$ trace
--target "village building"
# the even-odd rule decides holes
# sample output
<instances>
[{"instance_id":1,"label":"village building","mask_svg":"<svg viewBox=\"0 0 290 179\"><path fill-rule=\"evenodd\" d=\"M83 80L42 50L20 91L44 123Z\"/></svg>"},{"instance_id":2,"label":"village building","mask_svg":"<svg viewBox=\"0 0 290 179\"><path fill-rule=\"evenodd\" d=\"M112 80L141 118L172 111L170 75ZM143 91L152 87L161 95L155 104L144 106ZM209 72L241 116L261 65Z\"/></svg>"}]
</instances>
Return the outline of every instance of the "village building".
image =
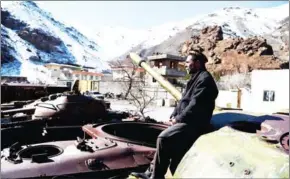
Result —
<instances>
[{"instance_id":1,"label":"village building","mask_svg":"<svg viewBox=\"0 0 290 179\"><path fill-rule=\"evenodd\" d=\"M159 54L157 55L148 56L147 59L147 64L148 62L151 68L152 68L167 80L176 88L180 91L183 91L183 85L182 85L178 82L183 79L186 75L187 74L184 65L185 59L184 57L168 54ZM144 89L149 96L154 96L158 104L162 106L164 105L167 106L175 106L176 104L176 99L157 82L151 75L147 74L146 74L145 78L146 86Z\"/></svg>"},{"instance_id":2,"label":"village building","mask_svg":"<svg viewBox=\"0 0 290 179\"><path fill-rule=\"evenodd\" d=\"M123 80L124 78L125 77L129 75L130 76L134 76L136 78L143 79L146 73L144 69L140 67L134 67L131 65L119 65L117 66L113 66L111 67L112 75L112 79L115 80Z\"/></svg>"},{"instance_id":3,"label":"village building","mask_svg":"<svg viewBox=\"0 0 290 179\"><path fill-rule=\"evenodd\" d=\"M216 100L216 106L223 108L230 108L239 109L245 111L257 113L267 113L269 114L279 112L289 112L289 69L274 69L270 70L253 70L251 73L251 88L245 88L226 90L219 90L219 94Z\"/></svg>"},{"instance_id":4,"label":"village building","mask_svg":"<svg viewBox=\"0 0 290 179\"><path fill-rule=\"evenodd\" d=\"M289 112L289 69L281 69L279 70L253 70L251 78L251 92L249 96L244 95L244 98L241 99L244 100L244 105L241 106L246 110L251 110L255 112L268 113L280 112L287 111Z\"/></svg>"},{"instance_id":5,"label":"village building","mask_svg":"<svg viewBox=\"0 0 290 179\"><path fill-rule=\"evenodd\" d=\"M158 55L148 56L147 59L148 62L153 69L161 75L167 80L174 85L178 84L177 83L178 78L181 78L186 76L186 72L182 63L184 63L185 59L184 57L174 55L166 54L160 54ZM152 76L148 75L147 76L147 82L149 86L155 85L159 85L159 83Z\"/></svg>"},{"instance_id":6,"label":"village building","mask_svg":"<svg viewBox=\"0 0 290 179\"><path fill-rule=\"evenodd\" d=\"M144 69L140 67L133 67L133 65L119 65L114 64L116 65L111 65L111 74L105 74L102 77L100 84L99 92L104 93L110 93L119 94L124 93L125 90L126 92L126 84L129 80L129 78L133 78L134 80L133 85L135 84L144 78L145 74L146 74Z\"/></svg>"},{"instance_id":7,"label":"village building","mask_svg":"<svg viewBox=\"0 0 290 179\"><path fill-rule=\"evenodd\" d=\"M150 96L154 96L156 100L164 100L169 99L174 103L176 102L173 96L168 92L149 74L141 67L137 67L133 65L131 61L123 64L118 63L111 65L111 71L112 73L111 80L107 77L108 80L102 80L100 84L100 92L103 93L111 92L115 94L119 94L122 92L126 91L126 81L129 81L128 76L132 77L134 73L134 80L133 87L139 82L144 82L146 86L142 89ZM185 58L178 56L167 54L159 54L157 55L149 56L145 59L150 66L157 72L174 85L177 89L182 90L182 89L178 83L178 79L182 79L186 74L183 63L185 62Z\"/></svg>"},{"instance_id":8,"label":"village building","mask_svg":"<svg viewBox=\"0 0 290 179\"><path fill-rule=\"evenodd\" d=\"M45 65L46 68L49 69L49 78L53 79L57 85L65 85L70 87L72 84L74 80L80 80L80 86L84 86L82 87L81 88L81 92L86 91L96 90L97 92L99 89L99 82L100 82L103 75L104 74L96 72L94 68L88 67L82 67L74 65L58 64L54 63L50 63Z\"/></svg>"}]
</instances>

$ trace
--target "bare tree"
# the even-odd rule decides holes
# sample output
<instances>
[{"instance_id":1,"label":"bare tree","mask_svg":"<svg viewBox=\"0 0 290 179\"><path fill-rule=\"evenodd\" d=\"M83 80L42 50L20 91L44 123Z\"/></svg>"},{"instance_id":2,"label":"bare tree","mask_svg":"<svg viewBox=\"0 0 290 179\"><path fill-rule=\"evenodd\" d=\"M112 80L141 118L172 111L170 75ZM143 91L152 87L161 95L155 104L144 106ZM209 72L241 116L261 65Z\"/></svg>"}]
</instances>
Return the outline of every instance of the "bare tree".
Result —
<instances>
[{"instance_id":1,"label":"bare tree","mask_svg":"<svg viewBox=\"0 0 290 179\"><path fill-rule=\"evenodd\" d=\"M137 68L138 69L137 65L136 65L132 62L116 60L117 61L111 62L111 63L113 67L115 67L119 68L122 75L122 77L120 77L121 82L124 84L125 92L124 99L128 99L128 96L133 87L133 83L141 80L138 76L136 72Z\"/></svg>"},{"instance_id":2,"label":"bare tree","mask_svg":"<svg viewBox=\"0 0 290 179\"><path fill-rule=\"evenodd\" d=\"M140 75L137 71L139 67L128 57L126 58L128 59L122 61L118 60L111 62L111 65L120 69L122 76L120 79L124 85L125 91L124 99L125 97L125 99L130 101L137 109L140 113L145 119L145 117L144 113L146 108L153 102L155 98L155 94L150 96L144 89L146 87L144 75Z\"/></svg>"},{"instance_id":3,"label":"bare tree","mask_svg":"<svg viewBox=\"0 0 290 179\"><path fill-rule=\"evenodd\" d=\"M218 82L217 82L219 89L224 90L226 90L238 88L250 88L251 86L251 77L250 73L234 73L236 74L222 76Z\"/></svg>"},{"instance_id":4,"label":"bare tree","mask_svg":"<svg viewBox=\"0 0 290 179\"><path fill-rule=\"evenodd\" d=\"M155 97L155 92L153 96L151 96L144 90L145 86L145 82L143 81L141 81L135 85L133 90L130 91L130 95L131 99L130 100L140 113L141 114L143 118L145 118L145 114L144 113L146 108L154 101Z\"/></svg>"}]
</instances>

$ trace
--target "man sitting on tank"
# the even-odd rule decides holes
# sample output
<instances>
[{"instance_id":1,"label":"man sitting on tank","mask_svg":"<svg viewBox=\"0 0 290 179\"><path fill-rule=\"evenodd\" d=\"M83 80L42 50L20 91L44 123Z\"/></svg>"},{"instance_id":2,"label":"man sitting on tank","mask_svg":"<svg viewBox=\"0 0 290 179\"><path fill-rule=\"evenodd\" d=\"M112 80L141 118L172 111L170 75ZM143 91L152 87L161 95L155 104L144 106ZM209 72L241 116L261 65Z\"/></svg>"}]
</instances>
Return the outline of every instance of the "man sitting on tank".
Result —
<instances>
[{"instance_id":1,"label":"man sitting on tank","mask_svg":"<svg viewBox=\"0 0 290 179\"><path fill-rule=\"evenodd\" d=\"M178 165L183 157L197 139L206 132L209 127L211 118L215 107L215 100L218 94L217 86L211 74L207 70L205 64L208 60L202 53L193 51L187 57L186 62L185 60L187 70L191 77L186 86L185 90L182 95L182 97L172 114L169 121L167 122L170 126L159 135L157 139L157 149L153 160L148 170L144 173L132 173L133 176L144 178L155 178L157 179L164 178L168 168L168 166L173 176Z\"/></svg>"}]
</instances>

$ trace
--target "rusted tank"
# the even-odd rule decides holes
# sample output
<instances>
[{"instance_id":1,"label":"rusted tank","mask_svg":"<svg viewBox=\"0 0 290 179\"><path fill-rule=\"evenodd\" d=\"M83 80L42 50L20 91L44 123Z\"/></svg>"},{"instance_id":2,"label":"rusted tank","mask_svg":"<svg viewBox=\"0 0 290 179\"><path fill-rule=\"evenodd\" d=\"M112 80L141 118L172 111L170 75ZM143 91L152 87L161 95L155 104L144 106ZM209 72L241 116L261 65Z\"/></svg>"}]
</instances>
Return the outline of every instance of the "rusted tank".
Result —
<instances>
[{"instance_id":1,"label":"rusted tank","mask_svg":"<svg viewBox=\"0 0 290 179\"><path fill-rule=\"evenodd\" d=\"M40 120L44 118L49 119L58 119L62 122L68 124L76 122L78 124L80 124L80 121L85 122L91 122L95 120L102 119L106 116L106 106L103 100L97 100L93 98L87 96L81 95L62 95L58 97L57 96L52 100L48 100L42 103L37 103L35 106L35 111L32 117L33 120Z\"/></svg>"},{"instance_id":2,"label":"rusted tank","mask_svg":"<svg viewBox=\"0 0 290 179\"><path fill-rule=\"evenodd\" d=\"M289 154L289 115L274 114L270 116L263 116L262 116L257 118L256 121L257 121L262 118L263 122L261 124L260 130L256 131L258 136L263 140L267 142L274 143L279 143L281 148L288 154ZM264 121L263 118L264 117Z\"/></svg>"},{"instance_id":3,"label":"rusted tank","mask_svg":"<svg viewBox=\"0 0 290 179\"><path fill-rule=\"evenodd\" d=\"M90 97L82 95L68 94L54 94L56 95L51 95L47 98L42 98L31 103L23 106L23 108L1 111L2 120L2 126L9 126L13 125L13 123L18 125L23 124L42 122L47 121L45 122L54 125L78 125L92 122L100 120L105 120L108 116L108 106L104 100L100 100Z\"/></svg>"},{"instance_id":4,"label":"rusted tank","mask_svg":"<svg viewBox=\"0 0 290 179\"><path fill-rule=\"evenodd\" d=\"M12 101L21 101L35 99L33 100L56 93L60 93L71 90L69 89L71 88L66 86L48 85L40 85L25 83L3 83L5 84L1 84L1 103L6 103Z\"/></svg>"},{"instance_id":5,"label":"rusted tank","mask_svg":"<svg viewBox=\"0 0 290 179\"><path fill-rule=\"evenodd\" d=\"M34 143L16 143L8 148L4 148L1 152L1 178L64 178L68 177L73 178L123 178L133 171L144 171L148 166L154 155L156 138L167 126L156 123L129 122L116 123L112 122L98 125L87 125L82 128L85 135L76 137L76 140L41 141ZM70 132L65 130L62 133ZM44 132L44 136L47 134Z\"/></svg>"},{"instance_id":6,"label":"rusted tank","mask_svg":"<svg viewBox=\"0 0 290 179\"><path fill-rule=\"evenodd\" d=\"M214 112L211 122L210 130L199 138L183 158L173 178L197 178L204 177L208 178L215 177L251 177L266 178L289 178L289 172L288 168L289 164L289 115L280 115L276 114L248 117L250 116L243 117L243 111L229 114L224 114L228 111L223 111L219 112ZM156 72L143 60L136 53L130 53L131 59L137 64L142 67L151 75L169 92L179 101L181 97L181 93L175 89L172 85ZM227 167L226 164L237 159L238 167ZM251 148L246 148L248 142ZM269 152L273 154L274 156L270 156ZM253 155L255 159L252 160ZM246 137L247 141L244 140Z\"/></svg>"},{"instance_id":7,"label":"rusted tank","mask_svg":"<svg viewBox=\"0 0 290 179\"><path fill-rule=\"evenodd\" d=\"M49 95L48 97L43 97L39 99L34 101L30 101L30 103L20 102L15 103L18 108L14 109L10 109L1 111L1 127L27 126L38 125L56 125L54 126L63 125L80 125L90 123L94 123L104 121L109 121L115 119L121 120L121 118L128 117L129 113L110 110L110 102L104 100L98 99L93 98L89 96L82 95L77 91L78 87L77 80L73 86L71 92L60 93L56 94ZM10 107L6 104L6 108Z\"/></svg>"}]
</instances>

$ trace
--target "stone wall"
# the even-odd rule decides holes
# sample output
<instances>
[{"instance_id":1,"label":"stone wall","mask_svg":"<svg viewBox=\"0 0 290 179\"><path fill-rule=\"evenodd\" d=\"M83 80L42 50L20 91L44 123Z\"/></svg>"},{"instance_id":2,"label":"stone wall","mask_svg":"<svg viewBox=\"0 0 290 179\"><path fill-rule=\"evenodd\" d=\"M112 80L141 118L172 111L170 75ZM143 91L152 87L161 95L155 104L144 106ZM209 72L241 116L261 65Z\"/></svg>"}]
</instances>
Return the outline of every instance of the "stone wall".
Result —
<instances>
[{"instance_id":1,"label":"stone wall","mask_svg":"<svg viewBox=\"0 0 290 179\"><path fill-rule=\"evenodd\" d=\"M99 86L99 92L104 94L105 93L110 92L116 94L120 94L122 91L124 94L125 87L123 82L117 81L100 81Z\"/></svg>"},{"instance_id":2,"label":"stone wall","mask_svg":"<svg viewBox=\"0 0 290 179\"><path fill-rule=\"evenodd\" d=\"M224 108L238 108L238 90L219 90L219 93L217 98L215 102L216 104L216 106Z\"/></svg>"},{"instance_id":3,"label":"stone wall","mask_svg":"<svg viewBox=\"0 0 290 179\"><path fill-rule=\"evenodd\" d=\"M126 87L124 82L122 81L100 81L99 86L99 92L104 94L105 93L110 92L116 94L125 93L126 91ZM174 99L174 98L171 94L161 87L162 86L156 85L158 86L148 86L144 88L144 89L149 96L155 96L155 99ZM179 92L180 91L182 90L178 88ZM134 83L133 85L133 90L134 88Z\"/></svg>"}]
</instances>

